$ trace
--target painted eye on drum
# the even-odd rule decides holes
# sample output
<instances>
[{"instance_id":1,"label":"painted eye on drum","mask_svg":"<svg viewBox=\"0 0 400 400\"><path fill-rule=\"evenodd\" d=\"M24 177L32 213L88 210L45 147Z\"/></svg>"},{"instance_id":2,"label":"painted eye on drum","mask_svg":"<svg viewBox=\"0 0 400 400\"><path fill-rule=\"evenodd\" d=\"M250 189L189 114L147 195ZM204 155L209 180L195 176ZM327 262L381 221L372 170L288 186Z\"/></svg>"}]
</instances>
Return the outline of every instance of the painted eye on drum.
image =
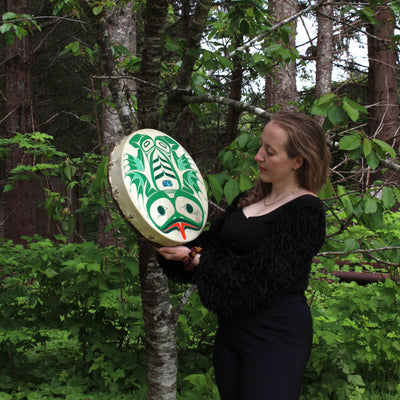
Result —
<instances>
[{"instance_id":1,"label":"painted eye on drum","mask_svg":"<svg viewBox=\"0 0 400 400\"><path fill-rule=\"evenodd\" d=\"M157 225L162 226L168 219L172 217L175 212L175 209L172 202L167 198L159 198L152 204L149 209L149 213L151 218Z\"/></svg>"},{"instance_id":2,"label":"painted eye on drum","mask_svg":"<svg viewBox=\"0 0 400 400\"><path fill-rule=\"evenodd\" d=\"M160 206L157 207L157 210L161 216L165 215L166 211L164 207L160 205Z\"/></svg>"},{"instance_id":3,"label":"painted eye on drum","mask_svg":"<svg viewBox=\"0 0 400 400\"><path fill-rule=\"evenodd\" d=\"M163 150L163 151L168 153L170 152L170 148L163 140L157 139L156 139L155 143L157 147L158 147Z\"/></svg>"},{"instance_id":4,"label":"painted eye on drum","mask_svg":"<svg viewBox=\"0 0 400 400\"><path fill-rule=\"evenodd\" d=\"M203 218L203 211L199 204L192 199L181 196L178 196L175 201L176 209L181 215L189 220L194 221L197 223L201 223Z\"/></svg>"}]
</instances>

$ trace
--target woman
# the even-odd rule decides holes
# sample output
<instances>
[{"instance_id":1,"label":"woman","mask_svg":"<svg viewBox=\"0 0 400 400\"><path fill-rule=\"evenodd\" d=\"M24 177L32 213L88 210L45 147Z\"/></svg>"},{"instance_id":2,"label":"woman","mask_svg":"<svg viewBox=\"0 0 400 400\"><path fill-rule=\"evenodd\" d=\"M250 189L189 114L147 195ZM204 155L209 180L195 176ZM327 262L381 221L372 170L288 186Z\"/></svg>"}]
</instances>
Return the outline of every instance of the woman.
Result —
<instances>
[{"instance_id":1,"label":"woman","mask_svg":"<svg viewBox=\"0 0 400 400\"><path fill-rule=\"evenodd\" d=\"M219 325L215 341L214 364L217 384L222 400L298 400L305 368L310 354L312 343L312 327L311 314L304 295L307 286L312 259L323 245L325 234L325 215L323 205L317 196L329 173L330 154L323 131L313 119L301 113L282 113L275 114L265 127L260 139L260 147L255 157L259 167L259 179L255 188L238 196L218 221L199 237L192 249L185 246L159 248L161 266L168 275L182 281L190 281L195 283L204 306L218 315Z\"/></svg>"}]
</instances>

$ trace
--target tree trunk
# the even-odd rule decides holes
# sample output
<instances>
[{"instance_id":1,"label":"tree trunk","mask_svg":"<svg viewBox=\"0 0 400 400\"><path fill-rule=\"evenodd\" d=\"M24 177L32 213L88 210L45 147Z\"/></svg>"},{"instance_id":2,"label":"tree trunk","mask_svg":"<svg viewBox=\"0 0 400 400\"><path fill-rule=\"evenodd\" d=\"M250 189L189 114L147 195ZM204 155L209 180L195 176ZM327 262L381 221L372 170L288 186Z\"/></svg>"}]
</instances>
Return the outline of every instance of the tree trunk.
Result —
<instances>
[{"instance_id":1,"label":"tree trunk","mask_svg":"<svg viewBox=\"0 0 400 400\"><path fill-rule=\"evenodd\" d=\"M115 8L107 12L107 24L106 29L109 42L116 45L120 44L129 50L131 54L136 55L136 22L135 15L133 11L133 2L125 4L120 4ZM103 147L103 155L108 156L116 144L120 142L125 135L117 111L109 105L103 104L101 110L101 143ZM101 208L99 215L97 238L97 243L100 247L104 247L115 244L115 232L112 230L105 231L110 222L110 217L107 209ZM114 83L119 86L119 91L124 94L128 105L130 94L136 94L136 86L134 80L125 80L121 79ZM102 96L104 100L112 99L111 92L105 81L102 87ZM130 110L133 116L134 110Z\"/></svg>"},{"instance_id":2,"label":"tree trunk","mask_svg":"<svg viewBox=\"0 0 400 400\"><path fill-rule=\"evenodd\" d=\"M155 253L150 244L143 239L140 244L139 264L143 314L144 319L146 336L145 341L147 357L148 377L147 375L148 387L147 400L176 400L177 356L177 319L171 304L170 300L167 277L163 274L157 263Z\"/></svg>"},{"instance_id":3,"label":"tree trunk","mask_svg":"<svg viewBox=\"0 0 400 400\"><path fill-rule=\"evenodd\" d=\"M169 93L167 101L159 128L167 133L171 133L175 131L177 122L180 119L179 116L184 109L186 105L182 100L183 96L187 95L191 87L191 79L196 59L196 53L200 47L201 38L206 28L208 15L212 4L212 0L198 0L193 16L191 19L190 24L187 44L182 59L182 63L179 69L174 87Z\"/></svg>"},{"instance_id":4,"label":"tree trunk","mask_svg":"<svg viewBox=\"0 0 400 400\"><path fill-rule=\"evenodd\" d=\"M368 36L368 49L369 65L368 86L369 104L374 106L370 108L369 117L369 131L371 136L378 138L390 144L397 150L400 143L398 136L399 132L399 121L398 117L399 109L397 95L396 68L397 52L391 40L394 34L395 22L395 18L390 6L378 6L376 13L377 24L368 26L368 30L374 37ZM388 170L383 177L388 180L399 183L399 175Z\"/></svg>"},{"instance_id":5,"label":"tree trunk","mask_svg":"<svg viewBox=\"0 0 400 400\"><path fill-rule=\"evenodd\" d=\"M316 74L315 97L318 98L331 91L332 70L333 48L333 20L330 18L333 14L332 1L329 0L319 8L317 12L318 34L316 54ZM322 127L325 117L321 116L315 116L315 118Z\"/></svg>"},{"instance_id":6,"label":"tree trunk","mask_svg":"<svg viewBox=\"0 0 400 400\"><path fill-rule=\"evenodd\" d=\"M266 108L275 107L285 111L293 111L297 109L296 105L292 103L297 100L296 75L296 66L292 61L285 65L278 64L265 78L265 90ZM282 1L274 0L270 2L270 4L273 10L273 15L277 22L296 14L298 6L297 0L289 0L284 2ZM295 35L289 37L288 47L295 47ZM296 33L296 21L291 21L291 27L294 34Z\"/></svg>"},{"instance_id":7,"label":"tree trunk","mask_svg":"<svg viewBox=\"0 0 400 400\"><path fill-rule=\"evenodd\" d=\"M7 64L8 68L7 77L6 100L6 135L11 138L17 132L24 134L33 132L33 113L31 97L31 67L33 56L32 51L31 34L28 34L19 39L15 37L13 44L7 47ZM30 236L37 234L46 236L46 214L43 208L38 208L44 198L40 183L36 181L23 181L16 184L12 190L6 193L5 200L5 216L4 233L5 237L13 240L18 243L23 243L21 236L25 235ZM13 148L6 164L6 175L12 169L20 164L30 165L34 163L33 156L25 155L20 148ZM31 0L7 0L8 11L23 14L30 14Z\"/></svg>"},{"instance_id":8,"label":"tree trunk","mask_svg":"<svg viewBox=\"0 0 400 400\"><path fill-rule=\"evenodd\" d=\"M164 41L164 24L168 8L168 0L148 0L146 4L146 9L144 15L145 26L144 41L144 47L140 69L141 75L141 82L138 86L138 119L140 128L158 128L158 88Z\"/></svg>"},{"instance_id":9,"label":"tree trunk","mask_svg":"<svg viewBox=\"0 0 400 400\"><path fill-rule=\"evenodd\" d=\"M232 70L230 86L230 93L229 98L234 100L241 101L241 95L243 79L243 69L242 64L240 59L235 55L233 59L234 70ZM238 134L238 125L240 117L241 112L231 106L228 108L227 121L227 134L226 138L225 145L229 145L236 137ZM235 47L241 46L243 41L242 35L236 36L234 41Z\"/></svg>"}]
</instances>

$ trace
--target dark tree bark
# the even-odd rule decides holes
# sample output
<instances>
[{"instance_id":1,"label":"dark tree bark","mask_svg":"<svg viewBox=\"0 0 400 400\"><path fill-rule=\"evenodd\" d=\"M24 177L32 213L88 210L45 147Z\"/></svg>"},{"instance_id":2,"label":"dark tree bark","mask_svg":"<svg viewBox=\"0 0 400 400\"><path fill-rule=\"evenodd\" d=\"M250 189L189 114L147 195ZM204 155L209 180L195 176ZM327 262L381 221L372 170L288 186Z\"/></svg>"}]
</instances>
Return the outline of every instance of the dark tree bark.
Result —
<instances>
[{"instance_id":1,"label":"dark tree bark","mask_svg":"<svg viewBox=\"0 0 400 400\"><path fill-rule=\"evenodd\" d=\"M396 67L397 54L391 40L394 34L395 22L395 18L390 6L379 6L376 13L377 24L369 26L369 31L374 37L368 36L369 75L368 85L369 103L374 106L370 109L369 129L370 133L391 144L395 143L394 135L398 130L399 126L398 115L399 110L397 96Z\"/></svg>"},{"instance_id":2,"label":"dark tree bark","mask_svg":"<svg viewBox=\"0 0 400 400\"><path fill-rule=\"evenodd\" d=\"M327 2L322 4L322 5L317 11L318 36L316 54L316 74L315 97L318 98L331 91L332 73L333 47L333 22L332 18L333 12L332 1L328 0ZM322 127L325 117L321 116L315 116L316 119Z\"/></svg>"},{"instance_id":3,"label":"dark tree bark","mask_svg":"<svg viewBox=\"0 0 400 400\"><path fill-rule=\"evenodd\" d=\"M378 138L388 143L397 150L400 143L399 138L399 117L398 119L399 108L397 94L396 67L397 55L395 47L391 40L394 34L395 24L395 18L390 6L378 6L376 13L377 24L368 26L368 32L372 34L368 38L368 51L369 63L368 88L369 102L372 106L369 111L369 120L368 127L371 136ZM398 183L400 175L388 170L383 176L383 178Z\"/></svg>"},{"instance_id":4,"label":"dark tree bark","mask_svg":"<svg viewBox=\"0 0 400 400\"><path fill-rule=\"evenodd\" d=\"M297 100L296 75L296 66L292 61L285 65L277 65L265 78L265 92L266 108L277 107L284 111L294 111L297 107L292 103ZM298 5L297 0L289 0L284 2L282 1L274 0L270 2L270 4L273 10L273 14L277 21L283 20L297 13L298 9ZM295 47L295 37L291 36L287 45L289 47ZM296 33L296 22L294 19L290 24L293 32Z\"/></svg>"},{"instance_id":5,"label":"dark tree bark","mask_svg":"<svg viewBox=\"0 0 400 400\"><path fill-rule=\"evenodd\" d=\"M120 44L129 50L131 54L136 55L136 19L133 10L133 3L120 4L111 11L107 11L107 22L106 29L108 40L116 45ZM107 104L103 104L101 110L101 131L100 138L104 156L108 156L116 144L120 142L125 135L121 123L119 116L116 110ZM115 244L115 234L114 230L105 230L110 223L110 216L107 209L101 208L99 215L97 242L99 246L104 247ZM119 86L119 91L125 95L127 105L130 105L130 94L136 95L136 86L134 80L119 79L114 83ZM102 86L102 96L104 100L111 99L111 92L106 81ZM133 119L134 109L130 110ZM119 72L115 71L116 75Z\"/></svg>"},{"instance_id":6,"label":"dark tree bark","mask_svg":"<svg viewBox=\"0 0 400 400\"><path fill-rule=\"evenodd\" d=\"M241 101L241 95L243 80L243 69L242 64L240 59L235 55L233 59L234 70L232 70L230 86L230 93L229 98L237 101ZM225 145L229 145L236 137L238 134L238 125L240 117L241 112L231 106L228 108L227 119L227 133L226 138ZM243 41L242 35L235 36L235 47L241 46Z\"/></svg>"},{"instance_id":7,"label":"dark tree bark","mask_svg":"<svg viewBox=\"0 0 400 400\"><path fill-rule=\"evenodd\" d=\"M7 70L6 105L6 136L11 137L17 132L24 134L33 132L33 112L31 96L31 67L33 60L31 33L19 39L15 37L13 44L7 47ZM40 184L36 178L35 181L23 181L16 184L12 190L6 193L5 200L5 213L4 236L18 243L23 243L21 236L25 235L32 236L36 234L46 236L46 215L43 209L38 206L44 199ZM24 154L20 148L13 148L6 164L6 174L19 164L30 165L34 163L33 157ZM23 14L30 14L31 0L7 0L8 11Z\"/></svg>"}]
</instances>

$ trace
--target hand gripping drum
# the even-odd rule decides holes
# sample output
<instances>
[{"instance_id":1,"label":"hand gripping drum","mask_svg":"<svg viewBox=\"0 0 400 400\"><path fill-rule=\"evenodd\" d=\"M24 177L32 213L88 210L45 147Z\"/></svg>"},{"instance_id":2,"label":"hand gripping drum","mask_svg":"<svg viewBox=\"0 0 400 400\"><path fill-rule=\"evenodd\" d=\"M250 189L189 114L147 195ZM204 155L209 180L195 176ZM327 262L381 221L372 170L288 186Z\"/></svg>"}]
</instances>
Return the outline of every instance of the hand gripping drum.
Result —
<instances>
[{"instance_id":1,"label":"hand gripping drum","mask_svg":"<svg viewBox=\"0 0 400 400\"><path fill-rule=\"evenodd\" d=\"M206 190L203 179L194 161L181 145L172 138L164 133L153 129L141 129L124 138L120 144L115 147L110 157L108 175L113 197L126 220L142 235L150 241L165 246L172 246L192 241L200 234L206 223L208 211L208 203Z\"/></svg>"}]
</instances>

